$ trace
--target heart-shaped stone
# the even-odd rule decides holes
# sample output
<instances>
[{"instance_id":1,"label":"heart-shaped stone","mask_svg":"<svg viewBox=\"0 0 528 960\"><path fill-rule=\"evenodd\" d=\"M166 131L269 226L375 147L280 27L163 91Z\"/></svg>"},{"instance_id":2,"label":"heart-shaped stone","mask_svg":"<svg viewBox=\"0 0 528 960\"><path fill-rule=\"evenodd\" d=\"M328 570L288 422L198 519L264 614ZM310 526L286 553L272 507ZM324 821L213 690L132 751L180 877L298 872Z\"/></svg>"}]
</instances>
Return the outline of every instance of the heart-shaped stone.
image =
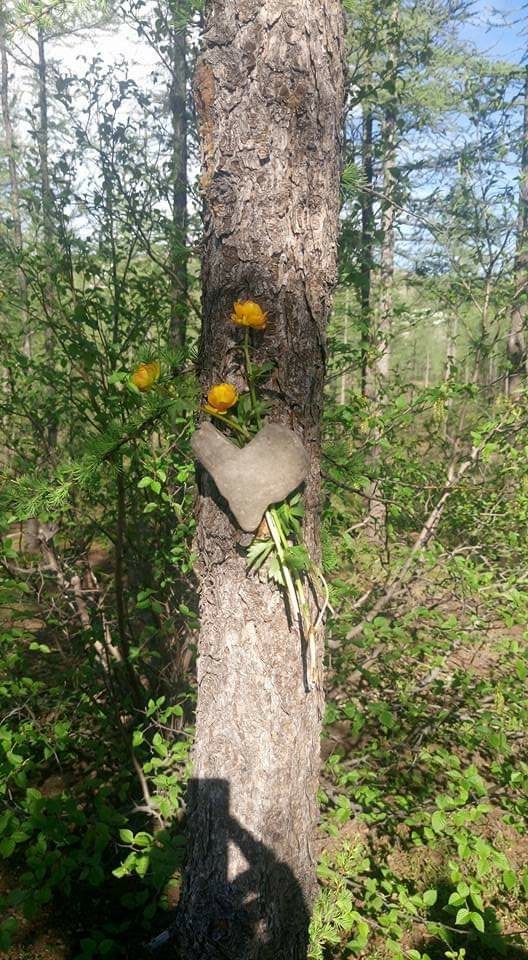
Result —
<instances>
[{"instance_id":1,"label":"heart-shaped stone","mask_svg":"<svg viewBox=\"0 0 528 960\"><path fill-rule=\"evenodd\" d=\"M198 460L209 472L222 496L226 499L232 512L243 530L249 532L256 529L269 505L284 500L307 476L309 464L308 454L299 437L285 426L273 423L266 424L244 448L237 447L209 422L204 422L192 436L191 445Z\"/></svg>"}]
</instances>

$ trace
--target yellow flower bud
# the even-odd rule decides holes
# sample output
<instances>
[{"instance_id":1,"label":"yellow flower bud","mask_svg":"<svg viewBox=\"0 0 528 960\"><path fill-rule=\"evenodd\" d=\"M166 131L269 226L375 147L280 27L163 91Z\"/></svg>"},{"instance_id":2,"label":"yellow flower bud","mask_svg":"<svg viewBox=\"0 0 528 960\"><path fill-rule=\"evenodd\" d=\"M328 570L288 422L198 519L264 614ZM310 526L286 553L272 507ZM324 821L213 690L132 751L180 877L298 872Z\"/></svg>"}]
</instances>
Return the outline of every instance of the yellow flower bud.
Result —
<instances>
[{"instance_id":1,"label":"yellow flower bud","mask_svg":"<svg viewBox=\"0 0 528 960\"><path fill-rule=\"evenodd\" d=\"M213 413L224 413L238 402L238 394L237 390L232 384L226 383L221 383L212 386L207 395L208 406ZM207 405L205 408L207 412Z\"/></svg>"},{"instance_id":2,"label":"yellow flower bud","mask_svg":"<svg viewBox=\"0 0 528 960\"><path fill-rule=\"evenodd\" d=\"M267 319L267 313L264 312L258 303L250 300L238 301L234 303L233 309L234 311L231 317L232 322L239 325L262 330L266 327Z\"/></svg>"},{"instance_id":3,"label":"yellow flower bud","mask_svg":"<svg viewBox=\"0 0 528 960\"><path fill-rule=\"evenodd\" d=\"M149 390L160 377L161 369L159 361L155 360L149 362L141 363L132 374L130 378L131 382L142 392Z\"/></svg>"}]
</instances>

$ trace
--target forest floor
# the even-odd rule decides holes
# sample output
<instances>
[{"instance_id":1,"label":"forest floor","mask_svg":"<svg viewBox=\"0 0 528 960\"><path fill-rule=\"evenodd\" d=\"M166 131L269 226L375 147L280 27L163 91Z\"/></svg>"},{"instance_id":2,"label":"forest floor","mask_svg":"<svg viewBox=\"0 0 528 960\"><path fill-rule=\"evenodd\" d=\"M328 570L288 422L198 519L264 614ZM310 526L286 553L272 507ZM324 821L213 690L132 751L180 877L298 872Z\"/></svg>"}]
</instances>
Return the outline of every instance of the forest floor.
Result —
<instances>
[{"instance_id":1,"label":"forest floor","mask_svg":"<svg viewBox=\"0 0 528 960\"><path fill-rule=\"evenodd\" d=\"M397 609L367 625L358 639L330 651L327 679L327 709L323 740L322 815L319 846L322 898L314 924L313 958L359 957L368 960L445 960L528 959L528 836L526 825L528 770L528 708L525 685L528 669L526 630L507 601L490 602L488 593L448 578L441 590L437 579L411 587L400 599ZM62 899L55 889L29 918L15 908L19 925L5 954L7 960L56 960L134 954L134 945L99 951L93 946L94 903L83 883ZM85 766L65 765L57 754L32 770L27 784L52 801L82 795L86 774ZM15 623L27 648L43 642L43 622L19 608ZM25 869L22 857L0 860L0 897L18 885ZM117 882L111 877L98 883L97 904L107 902L110 913ZM53 690L62 662L54 654L44 659L44 680ZM34 679L43 680L43 661L33 657ZM134 883L123 881L133 893L143 878L135 876Z\"/></svg>"},{"instance_id":2,"label":"forest floor","mask_svg":"<svg viewBox=\"0 0 528 960\"><path fill-rule=\"evenodd\" d=\"M528 958L528 849L526 793L528 766L527 631L522 619L504 600L490 602L490 589L469 590L448 576L441 588L437 579L419 583L400 598L399 609L367 626L356 645L334 655L335 665L328 678L327 717L324 740L323 831L330 834L321 850L321 881L336 894L345 887L352 892L352 906L369 924L368 946L345 930L341 944L323 956L359 956L374 960L387 960L394 957L479 960Z\"/></svg>"}]
</instances>

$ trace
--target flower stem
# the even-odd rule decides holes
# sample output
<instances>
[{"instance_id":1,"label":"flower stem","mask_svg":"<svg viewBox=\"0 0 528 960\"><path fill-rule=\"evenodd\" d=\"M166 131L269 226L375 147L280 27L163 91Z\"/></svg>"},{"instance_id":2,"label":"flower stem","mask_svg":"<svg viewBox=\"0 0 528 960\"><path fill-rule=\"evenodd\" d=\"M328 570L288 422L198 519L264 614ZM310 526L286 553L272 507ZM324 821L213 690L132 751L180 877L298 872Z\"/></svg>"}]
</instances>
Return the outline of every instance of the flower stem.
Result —
<instances>
[{"instance_id":1,"label":"flower stem","mask_svg":"<svg viewBox=\"0 0 528 960\"><path fill-rule=\"evenodd\" d=\"M290 571L285 560L283 545L281 539L282 530L279 522L278 527L276 521L276 512L271 509L266 511L265 517L272 538L274 542L289 600L290 610L292 620L299 619L300 613L297 596Z\"/></svg>"},{"instance_id":2,"label":"flower stem","mask_svg":"<svg viewBox=\"0 0 528 960\"><path fill-rule=\"evenodd\" d=\"M208 409L207 411L209 415L215 417L223 422L240 435L246 440L250 440L251 436L250 432L233 418L228 417L221 413L215 413L212 409Z\"/></svg>"},{"instance_id":3,"label":"flower stem","mask_svg":"<svg viewBox=\"0 0 528 960\"><path fill-rule=\"evenodd\" d=\"M307 645L308 660L307 679L311 688L317 685L317 655L316 632L315 625L312 620L308 603L304 590L301 578L297 575L295 579L295 588L299 603L300 615Z\"/></svg>"},{"instance_id":4,"label":"flower stem","mask_svg":"<svg viewBox=\"0 0 528 960\"><path fill-rule=\"evenodd\" d=\"M306 640L308 657L307 672L307 679L310 689L317 685L317 663L316 626L312 621L311 613L305 592L301 576L297 573L293 579L285 562L284 551L288 544L277 510L271 507L266 515L271 534L274 540L285 581L288 586L288 594L292 590L295 597L295 603L292 609L295 609ZM269 522L269 514L273 521L273 528ZM277 536L276 540L274 536L273 529L275 529Z\"/></svg>"},{"instance_id":5,"label":"flower stem","mask_svg":"<svg viewBox=\"0 0 528 960\"><path fill-rule=\"evenodd\" d=\"M249 331L247 327L244 332L244 342L243 346L245 370L249 389L252 410L255 417L256 423L259 430L261 425L254 385L253 367L251 362L249 346Z\"/></svg>"}]
</instances>

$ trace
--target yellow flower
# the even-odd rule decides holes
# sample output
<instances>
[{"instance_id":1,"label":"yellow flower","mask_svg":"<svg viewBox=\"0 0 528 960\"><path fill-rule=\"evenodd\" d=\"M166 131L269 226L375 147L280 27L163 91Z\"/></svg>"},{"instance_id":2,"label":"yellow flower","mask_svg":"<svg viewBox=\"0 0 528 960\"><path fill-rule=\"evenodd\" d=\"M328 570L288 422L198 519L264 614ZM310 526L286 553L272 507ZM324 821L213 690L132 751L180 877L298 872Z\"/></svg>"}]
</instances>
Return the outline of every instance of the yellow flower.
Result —
<instances>
[{"instance_id":1,"label":"yellow flower","mask_svg":"<svg viewBox=\"0 0 528 960\"><path fill-rule=\"evenodd\" d=\"M251 300L235 302L233 308L234 312L231 316L232 322L239 325L263 330L266 326L267 320L267 314L262 309L259 304Z\"/></svg>"},{"instance_id":2,"label":"yellow flower","mask_svg":"<svg viewBox=\"0 0 528 960\"><path fill-rule=\"evenodd\" d=\"M238 402L238 394L237 390L232 384L226 383L221 383L212 386L207 395L208 405L204 408L207 412L224 413ZM207 406L211 409L207 411Z\"/></svg>"},{"instance_id":3,"label":"yellow flower","mask_svg":"<svg viewBox=\"0 0 528 960\"><path fill-rule=\"evenodd\" d=\"M155 360L154 361L146 362L140 364L133 373L130 378L131 382L141 391L148 391L160 377L161 369L159 361Z\"/></svg>"}]
</instances>

